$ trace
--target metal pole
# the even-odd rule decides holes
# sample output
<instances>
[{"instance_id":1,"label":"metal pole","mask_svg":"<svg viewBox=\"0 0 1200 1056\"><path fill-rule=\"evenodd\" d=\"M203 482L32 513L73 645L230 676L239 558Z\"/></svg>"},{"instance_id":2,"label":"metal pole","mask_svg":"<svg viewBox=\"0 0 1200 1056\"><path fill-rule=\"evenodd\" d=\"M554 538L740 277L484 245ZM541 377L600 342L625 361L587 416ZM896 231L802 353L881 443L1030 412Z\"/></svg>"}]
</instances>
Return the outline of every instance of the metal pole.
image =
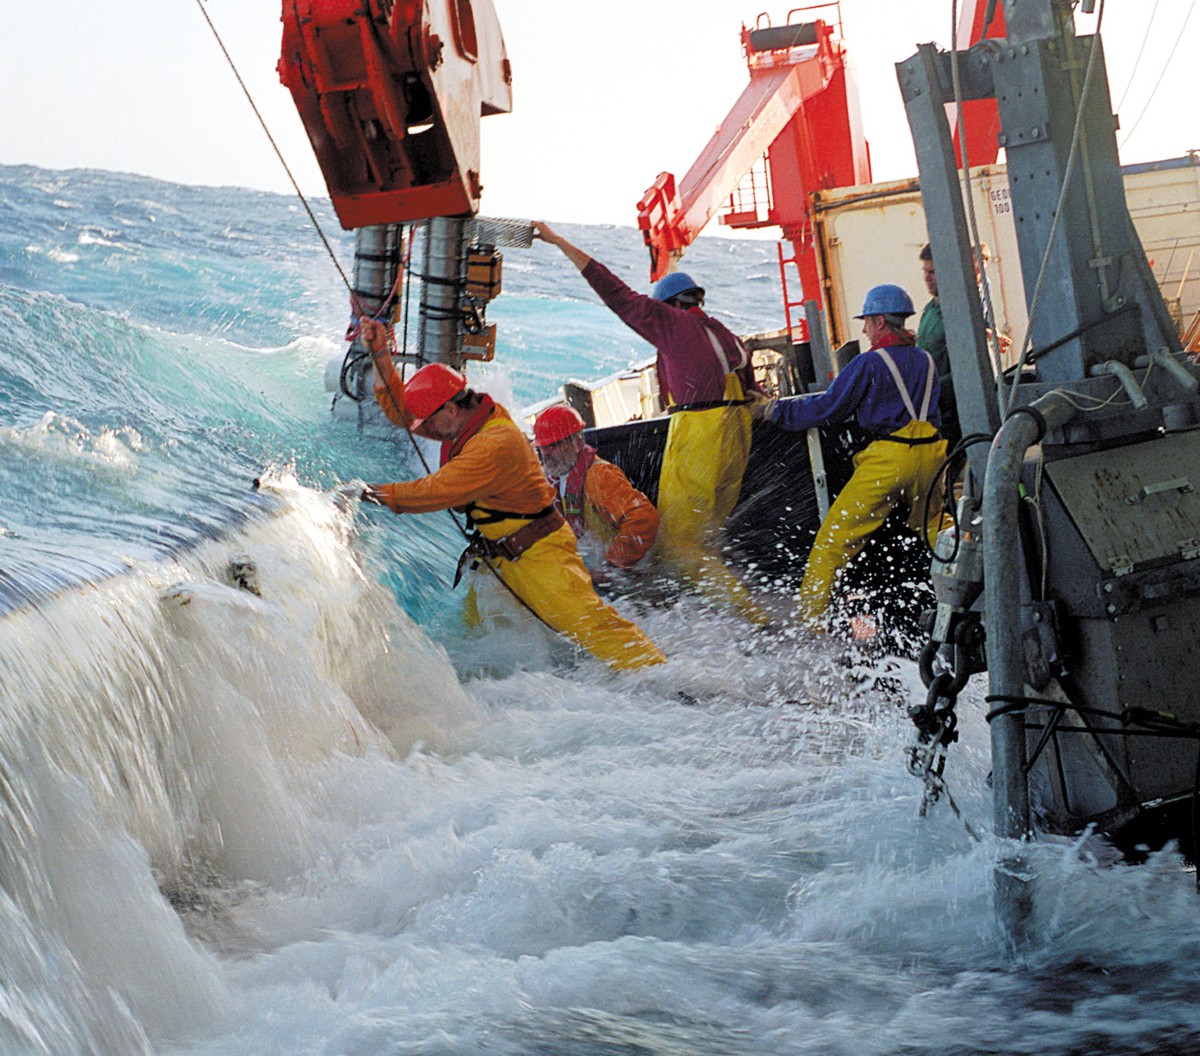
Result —
<instances>
[{"instance_id":1,"label":"metal pole","mask_svg":"<svg viewBox=\"0 0 1200 1056\"><path fill-rule=\"evenodd\" d=\"M974 257L971 251L966 214L945 109L947 101L939 74L940 59L934 45L920 45L917 54L896 67L912 134L919 170L927 230L934 257L960 421L964 433L994 433L1000 424L996 385L986 338L982 307L975 279ZM967 451L974 476L983 476L987 446L976 444Z\"/></svg>"},{"instance_id":2,"label":"metal pole","mask_svg":"<svg viewBox=\"0 0 1200 1056\"><path fill-rule=\"evenodd\" d=\"M354 275L354 293L357 304L351 306L353 313L374 315L379 311L394 285L399 262L401 238L400 225L373 225L357 229L355 236Z\"/></svg>"},{"instance_id":3,"label":"metal pole","mask_svg":"<svg viewBox=\"0 0 1200 1056\"><path fill-rule=\"evenodd\" d=\"M988 458L983 495L984 569L988 667L992 697L1020 697L1026 694L1025 665L1021 629L1021 585L1024 567L1020 544L1018 488L1023 460L1029 448L1040 441L1045 431L1058 428L1073 416L1076 410L1060 393L1052 392L1010 416L997 433ZM992 748L995 835L1003 839L1028 840L1031 830L1026 764L1025 721L1020 713L998 716L990 725ZM1018 948L1027 944L1031 903L1025 862L1017 851L997 863L995 890L997 912L1011 942Z\"/></svg>"},{"instance_id":4,"label":"metal pole","mask_svg":"<svg viewBox=\"0 0 1200 1056\"><path fill-rule=\"evenodd\" d=\"M397 224L363 226L356 230L351 305L352 322L356 323L361 315L377 316L394 286L399 268L403 242L401 227ZM361 433L365 424L369 393L368 378L373 372L370 355L357 335L349 348L342 381L350 388L357 407L358 428Z\"/></svg>"},{"instance_id":5,"label":"metal pole","mask_svg":"<svg viewBox=\"0 0 1200 1056\"><path fill-rule=\"evenodd\" d=\"M420 309L421 330L420 349L422 359L427 362L440 361L456 367L461 365L459 339L461 323L460 306L463 263L464 217L434 217L427 223Z\"/></svg>"},{"instance_id":6,"label":"metal pole","mask_svg":"<svg viewBox=\"0 0 1200 1056\"><path fill-rule=\"evenodd\" d=\"M833 371L832 354L825 313L814 298L804 302L815 380L816 391L822 391L827 388Z\"/></svg>"}]
</instances>

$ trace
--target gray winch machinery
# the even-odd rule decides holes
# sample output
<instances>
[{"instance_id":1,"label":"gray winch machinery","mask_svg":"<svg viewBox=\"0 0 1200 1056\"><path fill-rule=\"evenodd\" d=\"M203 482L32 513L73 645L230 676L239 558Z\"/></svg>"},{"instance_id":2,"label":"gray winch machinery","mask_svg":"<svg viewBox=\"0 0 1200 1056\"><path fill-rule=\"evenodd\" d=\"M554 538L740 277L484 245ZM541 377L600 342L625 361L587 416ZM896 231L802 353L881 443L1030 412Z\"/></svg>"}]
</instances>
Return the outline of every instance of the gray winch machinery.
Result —
<instances>
[{"instance_id":1,"label":"gray winch machinery","mask_svg":"<svg viewBox=\"0 0 1200 1056\"><path fill-rule=\"evenodd\" d=\"M1183 350L1127 210L1100 38L1077 35L1069 0L1003 0L1007 35L952 53L927 45L896 68L915 144L963 433L982 437L966 449L969 467L956 530L946 533L934 571L939 603L921 670L933 684L927 704L914 710L928 742L953 725L953 700L972 672L988 669L996 835L1025 840L1035 829L1072 834L1091 824L1108 833L1134 822L1152 808L1192 798L1197 780L1200 697L1200 444L1197 369ZM1031 327L1019 366L999 371L975 280L972 227L944 108L957 100L996 99ZM1017 938L1029 917L1027 873L1010 861L997 870L998 909Z\"/></svg>"},{"instance_id":2,"label":"gray winch machinery","mask_svg":"<svg viewBox=\"0 0 1200 1056\"><path fill-rule=\"evenodd\" d=\"M419 367L430 362L443 362L460 369L466 361L490 361L495 353L495 325L486 321L487 304L502 292L502 248L529 248L532 244L532 227L529 221L468 216L432 217L421 224L422 250L417 278L418 318L410 348L402 334L397 358L406 366ZM410 247L405 240L416 237L416 226L396 223L359 227L355 232L352 312L397 322L405 311L406 264ZM361 419L366 408L371 408L371 359L357 336L352 341L343 361L336 399L344 395L357 402Z\"/></svg>"}]
</instances>

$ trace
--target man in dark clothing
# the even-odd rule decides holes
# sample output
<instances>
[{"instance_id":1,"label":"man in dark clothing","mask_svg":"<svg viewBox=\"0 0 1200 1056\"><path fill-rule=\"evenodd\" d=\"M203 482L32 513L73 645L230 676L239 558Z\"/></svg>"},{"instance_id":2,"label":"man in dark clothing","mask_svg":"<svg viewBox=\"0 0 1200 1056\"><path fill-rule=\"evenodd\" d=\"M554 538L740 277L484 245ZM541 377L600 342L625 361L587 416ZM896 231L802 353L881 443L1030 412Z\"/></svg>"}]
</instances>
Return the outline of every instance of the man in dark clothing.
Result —
<instances>
[{"instance_id":1,"label":"man in dark clothing","mask_svg":"<svg viewBox=\"0 0 1200 1056\"><path fill-rule=\"evenodd\" d=\"M930 245L926 244L919 253L925 285L931 297L922 312L916 335L916 344L931 354L937 367L941 394L939 404L941 419L940 432L952 450L963 435L958 415L957 402L951 375L952 370L940 302L938 283ZM983 295L983 279L976 263L976 283L980 288L985 324L989 338L993 333L994 328L988 301ZM1006 335L997 332L994 336L998 344L1002 363L1011 342ZM980 242L979 255L985 267L991 258L987 243Z\"/></svg>"},{"instance_id":2,"label":"man in dark clothing","mask_svg":"<svg viewBox=\"0 0 1200 1056\"><path fill-rule=\"evenodd\" d=\"M922 311L916 335L916 346L930 353L936 366L940 387L939 409L940 413L940 433L952 449L961 438L962 433L958 418L957 405L951 374L951 366L940 302L937 278L930 245L926 244L919 253L925 286L932 297Z\"/></svg>"}]
</instances>

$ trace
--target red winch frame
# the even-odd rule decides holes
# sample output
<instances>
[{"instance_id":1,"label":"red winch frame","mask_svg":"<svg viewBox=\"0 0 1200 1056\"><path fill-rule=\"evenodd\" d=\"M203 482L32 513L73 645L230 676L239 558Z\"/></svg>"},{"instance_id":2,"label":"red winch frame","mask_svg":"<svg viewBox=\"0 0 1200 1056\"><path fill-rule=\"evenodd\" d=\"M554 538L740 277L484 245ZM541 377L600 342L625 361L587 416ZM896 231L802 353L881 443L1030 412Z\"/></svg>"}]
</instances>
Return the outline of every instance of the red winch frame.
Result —
<instances>
[{"instance_id":1,"label":"red winch frame","mask_svg":"<svg viewBox=\"0 0 1200 1056\"><path fill-rule=\"evenodd\" d=\"M492 0L283 0L283 45L277 69L282 82L291 92L328 186L339 219L345 228L477 212L482 188L479 159L479 117L511 110L511 70Z\"/></svg>"}]
</instances>

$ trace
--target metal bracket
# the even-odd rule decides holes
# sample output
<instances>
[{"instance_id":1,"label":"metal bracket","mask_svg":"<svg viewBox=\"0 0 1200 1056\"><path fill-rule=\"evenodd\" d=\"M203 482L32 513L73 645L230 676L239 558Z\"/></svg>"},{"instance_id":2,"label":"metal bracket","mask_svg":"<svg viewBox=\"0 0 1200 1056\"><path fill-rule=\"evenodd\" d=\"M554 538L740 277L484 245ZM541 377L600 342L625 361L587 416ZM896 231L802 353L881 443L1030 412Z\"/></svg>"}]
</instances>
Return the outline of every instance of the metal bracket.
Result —
<instances>
[{"instance_id":1,"label":"metal bracket","mask_svg":"<svg viewBox=\"0 0 1200 1056\"><path fill-rule=\"evenodd\" d=\"M1006 133L1001 133L998 137L999 144L1009 150L1018 147L1045 142L1049 137L1048 124L1035 124L1026 128L1011 130Z\"/></svg>"},{"instance_id":2,"label":"metal bracket","mask_svg":"<svg viewBox=\"0 0 1200 1056\"><path fill-rule=\"evenodd\" d=\"M1179 477L1155 483L1144 485L1137 493L1126 498L1126 503L1130 505L1139 505L1152 495L1175 491L1181 494L1191 493L1194 489L1188 477Z\"/></svg>"}]
</instances>

